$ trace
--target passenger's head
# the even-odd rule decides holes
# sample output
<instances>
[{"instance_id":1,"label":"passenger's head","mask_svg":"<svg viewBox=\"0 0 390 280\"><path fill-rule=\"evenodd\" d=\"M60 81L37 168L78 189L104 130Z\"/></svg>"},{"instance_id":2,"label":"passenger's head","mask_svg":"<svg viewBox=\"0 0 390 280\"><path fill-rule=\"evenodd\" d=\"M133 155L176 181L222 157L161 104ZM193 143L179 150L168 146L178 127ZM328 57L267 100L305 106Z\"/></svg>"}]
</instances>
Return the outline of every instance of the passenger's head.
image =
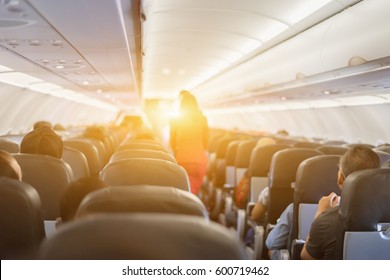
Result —
<instances>
[{"instance_id":1,"label":"passenger's head","mask_svg":"<svg viewBox=\"0 0 390 280\"><path fill-rule=\"evenodd\" d=\"M56 124L53 126L53 130L60 131L65 131L66 130L64 126L60 124L56 123L58 124Z\"/></svg>"},{"instance_id":2,"label":"passenger's head","mask_svg":"<svg viewBox=\"0 0 390 280\"><path fill-rule=\"evenodd\" d=\"M46 126L42 126L37 128L26 134L22 140L20 147L20 152L23 153L35 154L48 155L57 158L61 159L63 151L63 143L61 138L50 128Z\"/></svg>"},{"instance_id":3,"label":"passenger's head","mask_svg":"<svg viewBox=\"0 0 390 280\"><path fill-rule=\"evenodd\" d=\"M287 131L283 129L279 130L278 130L276 134L280 136L289 136L289 135L288 131Z\"/></svg>"},{"instance_id":4,"label":"passenger's head","mask_svg":"<svg viewBox=\"0 0 390 280\"><path fill-rule=\"evenodd\" d=\"M183 94L180 99L180 112L183 113L190 113L199 112L199 108L198 103L196 99L192 94L188 93L184 94Z\"/></svg>"},{"instance_id":5,"label":"passenger's head","mask_svg":"<svg viewBox=\"0 0 390 280\"><path fill-rule=\"evenodd\" d=\"M60 213L62 222L65 222L73 220L80 204L84 197L89 193L103 188L107 186L103 181L96 177L84 177L72 183L67 189L62 196L60 202Z\"/></svg>"},{"instance_id":6,"label":"passenger's head","mask_svg":"<svg viewBox=\"0 0 390 280\"><path fill-rule=\"evenodd\" d=\"M273 138L267 137L264 137L260 138L256 144L256 146L263 146L267 145L276 144L276 142Z\"/></svg>"},{"instance_id":7,"label":"passenger's head","mask_svg":"<svg viewBox=\"0 0 390 280\"><path fill-rule=\"evenodd\" d=\"M46 127L52 128L52 124L50 122L46 121L38 121L34 123L33 128L34 130L41 127L45 126Z\"/></svg>"},{"instance_id":8,"label":"passenger's head","mask_svg":"<svg viewBox=\"0 0 390 280\"><path fill-rule=\"evenodd\" d=\"M0 150L0 176L8 177L14 179L21 181L22 179L22 174L21 169L18 163L14 157L6 151Z\"/></svg>"},{"instance_id":9,"label":"passenger's head","mask_svg":"<svg viewBox=\"0 0 390 280\"><path fill-rule=\"evenodd\" d=\"M91 126L86 128L83 134L85 137L90 138L96 139L102 142L104 142L107 136L106 134L106 130L102 127L98 126Z\"/></svg>"},{"instance_id":10,"label":"passenger's head","mask_svg":"<svg viewBox=\"0 0 390 280\"><path fill-rule=\"evenodd\" d=\"M346 177L352 173L357 171L374 168L380 168L380 159L378 155L371 149L364 145L356 145L348 150L341 158L339 164L339 175L338 182L339 186L341 186Z\"/></svg>"}]
</instances>

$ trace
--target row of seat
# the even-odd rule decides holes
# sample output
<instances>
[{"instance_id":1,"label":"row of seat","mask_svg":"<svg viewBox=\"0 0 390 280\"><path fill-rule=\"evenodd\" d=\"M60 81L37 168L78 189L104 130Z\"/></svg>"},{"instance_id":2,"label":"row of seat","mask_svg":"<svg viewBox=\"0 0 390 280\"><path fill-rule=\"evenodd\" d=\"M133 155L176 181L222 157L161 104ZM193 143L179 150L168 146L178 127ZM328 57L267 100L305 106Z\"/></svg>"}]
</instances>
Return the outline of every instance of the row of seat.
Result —
<instances>
[{"instance_id":1,"label":"row of seat","mask_svg":"<svg viewBox=\"0 0 390 280\"><path fill-rule=\"evenodd\" d=\"M249 201L256 201L260 190L266 186L270 186L270 203L268 207L269 214L265 224L276 223L277 219L288 204L293 201L295 196L307 201L310 192L309 200L312 202L308 206L312 211L304 218L310 222L299 230L294 226L289 244L298 238L305 239L314 215L313 210L317 208L316 204L321 197L332 192L340 193L336 183L339 157L352 145L344 142L330 142L323 145L316 143L307 143L279 144L269 145L261 147L249 148L249 152L244 149L254 140L237 140L237 137L227 136L229 137L219 137L220 141L215 141L211 151L215 151L211 156L211 166L215 160L214 172L209 169L208 178L212 183L207 185L206 191L215 190L217 199L221 197L222 187L220 172L225 174L225 182L230 182L233 187L237 185L238 179L242 172L241 168L247 167L251 174L249 186L250 190ZM253 258L265 257L262 253L266 232L263 227L251 222L248 224L254 228L255 236L255 242ZM247 217L244 209L238 209L237 231L241 238L247 227ZM383 167L388 166L390 154L386 153L386 146L376 148L370 146L379 156ZM297 205L301 202L294 202L294 225L298 223L298 216ZM302 185L319 186L315 191L304 191ZM308 170L302 178L300 168ZM231 169L236 176L240 172L238 177L228 175ZM225 164L230 164L229 168L217 168ZM312 165L315 167L301 167L301 165ZM295 182L295 189L291 188L291 184ZM249 157L249 165L242 164L242 162L248 162ZM322 163L310 163L314 160ZM234 154L241 158L236 160ZM240 147L243 152L237 153ZM214 219L216 213L211 212ZM296 148L303 146L311 148ZM259 175L261 179L253 175ZM227 208L231 208L231 203Z\"/></svg>"},{"instance_id":2,"label":"row of seat","mask_svg":"<svg viewBox=\"0 0 390 280\"><path fill-rule=\"evenodd\" d=\"M52 220L59 216L54 209L56 197L50 192L56 190L60 176L56 175L57 181L46 184L48 189L51 184L52 190L47 190L46 197L39 187L15 181L11 184L19 184L24 191L17 199L25 203L32 199L29 190L34 190L35 210L38 218L27 222L21 219L16 225L25 235L29 233L20 229L36 227L40 229L40 234L28 251L24 245L21 251L14 250L14 255L2 255L2 258L82 259L246 259L247 255L243 245L229 230L209 220L207 211L204 205L196 196L189 192L189 183L187 174L176 162L172 156L163 149L152 149L159 145L137 140L131 138L124 141L109 159L109 163L98 174L110 187L91 193L83 200L76 215L75 221L63 225L45 240L44 220ZM42 161L35 165L39 175L26 173L27 178L31 176L40 177L41 181L48 182L40 176L51 173L50 164L63 161L46 156L13 154L17 158L42 157ZM33 210L26 207L26 211L17 211L12 218L19 220L19 215L26 215ZM8 181L0 185L1 193L9 185ZM9 236L15 231L15 227L9 226ZM29 240L24 236L15 236L15 240L24 239ZM27 165L32 169L34 164ZM9 241L9 245L16 245ZM38 256L34 255L38 249ZM36 185L42 184L36 181ZM14 221L9 224L15 225ZM26 170L25 166L21 169Z\"/></svg>"}]
</instances>

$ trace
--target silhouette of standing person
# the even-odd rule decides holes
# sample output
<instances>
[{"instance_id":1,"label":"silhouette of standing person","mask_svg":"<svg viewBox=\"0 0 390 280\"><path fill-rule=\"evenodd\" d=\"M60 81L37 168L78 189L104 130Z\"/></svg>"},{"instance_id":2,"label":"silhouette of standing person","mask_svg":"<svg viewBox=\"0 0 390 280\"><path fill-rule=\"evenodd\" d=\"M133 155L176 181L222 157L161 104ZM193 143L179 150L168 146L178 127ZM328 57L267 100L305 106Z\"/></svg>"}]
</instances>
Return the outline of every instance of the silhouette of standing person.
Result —
<instances>
[{"instance_id":1,"label":"silhouette of standing person","mask_svg":"<svg viewBox=\"0 0 390 280\"><path fill-rule=\"evenodd\" d=\"M193 95L185 90L180 93L180 102L179 115L171 120L170 125L170 145L178 164L182 166L187 172L189 177L191 190L192 193L197 194L201 188L207 165L206 150L208 142L208 127L207 120L200 110L197 101Z\"/></svg>"}]
</instances>

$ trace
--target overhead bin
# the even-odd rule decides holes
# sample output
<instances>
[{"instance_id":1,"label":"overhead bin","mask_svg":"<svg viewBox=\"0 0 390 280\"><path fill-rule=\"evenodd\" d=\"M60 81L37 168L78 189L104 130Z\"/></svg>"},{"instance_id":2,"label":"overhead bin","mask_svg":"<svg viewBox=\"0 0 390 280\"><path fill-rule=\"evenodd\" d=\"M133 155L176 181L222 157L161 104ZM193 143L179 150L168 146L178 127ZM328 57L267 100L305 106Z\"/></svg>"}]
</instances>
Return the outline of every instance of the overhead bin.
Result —
<instances>
[{"instance_id":1,"label":"overhead bin","mask_svg":"<svg viewBox=\"0 0 390 280\"><path fill-rule=\"evenodd\" d=\"M297 80L346 67L352 57L359 57L367 61L375 60L389 56L390 34L390 19L387 12L390 8L390 2L385 0L366 1L359 2L359 3L326 20L282 43L256 56L251 59L205 83L194 90L204 103L210 104L217 100L221 100L221 96L227 96L233 99L239 94L241 99L246 97L245 93L252 95L259 91L268 89L280 84ZM379 60L378 67L383 67ZM213 95L207 94L213 91Z\"/></svg>"}]
</instances>

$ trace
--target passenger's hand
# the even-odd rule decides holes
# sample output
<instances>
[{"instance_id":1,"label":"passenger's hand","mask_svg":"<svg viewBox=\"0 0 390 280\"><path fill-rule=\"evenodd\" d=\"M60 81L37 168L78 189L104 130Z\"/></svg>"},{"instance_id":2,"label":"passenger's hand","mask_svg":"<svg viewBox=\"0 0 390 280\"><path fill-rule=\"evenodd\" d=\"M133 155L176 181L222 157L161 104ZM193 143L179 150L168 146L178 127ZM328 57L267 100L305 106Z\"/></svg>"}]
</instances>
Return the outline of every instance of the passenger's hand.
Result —
<instances>
[{"instance_id":1,"label":"passenger's hand","mask_svg":"<svg viewBox=\"0 0 390 280\"><path fill-rule=\"evenodd\" d=\"M319 202L317 212L315 217L318 217L321 213L339 205L340 199L340 197L336 194L333 192L327 196L322 197Z\"/></svg>"}]
</instances>

